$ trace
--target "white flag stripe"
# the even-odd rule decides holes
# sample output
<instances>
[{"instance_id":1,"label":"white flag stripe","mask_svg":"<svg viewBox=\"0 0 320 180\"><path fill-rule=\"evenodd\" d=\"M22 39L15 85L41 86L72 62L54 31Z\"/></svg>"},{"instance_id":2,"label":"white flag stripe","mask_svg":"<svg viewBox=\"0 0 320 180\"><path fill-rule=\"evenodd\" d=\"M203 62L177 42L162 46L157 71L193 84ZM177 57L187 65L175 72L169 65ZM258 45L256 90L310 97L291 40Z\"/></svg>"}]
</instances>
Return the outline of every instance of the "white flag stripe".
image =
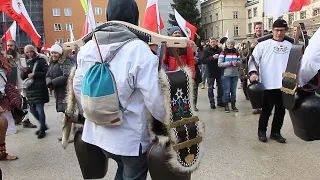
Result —
<instances>
[{"instance_id":1,"label":"white flag stripe","mask_svg":"<svg viewBox=\"0 0 320 180\"><path fill-rule=\"evenodd\" d=\"M186 29L186 20L175 10L177 9L174 9L175 17L176 20L181 29L188 38L190 39L189 35L188 34L185 29Z\"/></svg>"}]
</instances>

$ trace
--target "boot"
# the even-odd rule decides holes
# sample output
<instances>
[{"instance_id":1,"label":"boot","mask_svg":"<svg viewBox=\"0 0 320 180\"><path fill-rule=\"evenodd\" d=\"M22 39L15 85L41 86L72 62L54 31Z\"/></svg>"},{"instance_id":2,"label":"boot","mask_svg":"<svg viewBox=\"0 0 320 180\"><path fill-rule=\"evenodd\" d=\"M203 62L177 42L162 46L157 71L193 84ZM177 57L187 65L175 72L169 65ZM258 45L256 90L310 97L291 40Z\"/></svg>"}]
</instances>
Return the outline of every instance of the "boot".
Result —
<instances>
[{"instance_id":1,"label":"boot","mask_svg":"<svg viewBox=\"0 0 320 180\"><path fill-rule=\"evenodd\" d=\"M234 112L238 112L238 110L235 105L235 101L231 102L231 107Z\"/></svg>"},{"instance_id":2,"label":"boot","mask_svg":"<svg viewBox=\"0 0 320 180\"><path fill-rule=\"evenodd\" d=\"M225 103L225 113L230 113L230 111L228 103L229 102Z\"/></svg>"},{"instance_id":3,"label":"boot","mask_svg":"<svg viewBox=\"0 0 320 180\"><path fill-rule=\"evenodd\" d=\"M23 127L26 128L37 128L37 126L31 123L29 119L25 119L27 120L22 121Z\"/></svg>"},{"instance_id":4,"label":"boot","mask_svg":"<svg viewBox=\"0 0 320 180\"><path fill-rule=\"evenodd\" d=\"M41 128L38 135L38 139L41 139L45 137L46 135L45 129L43 129Z\"/></svg>"}]
</instances>

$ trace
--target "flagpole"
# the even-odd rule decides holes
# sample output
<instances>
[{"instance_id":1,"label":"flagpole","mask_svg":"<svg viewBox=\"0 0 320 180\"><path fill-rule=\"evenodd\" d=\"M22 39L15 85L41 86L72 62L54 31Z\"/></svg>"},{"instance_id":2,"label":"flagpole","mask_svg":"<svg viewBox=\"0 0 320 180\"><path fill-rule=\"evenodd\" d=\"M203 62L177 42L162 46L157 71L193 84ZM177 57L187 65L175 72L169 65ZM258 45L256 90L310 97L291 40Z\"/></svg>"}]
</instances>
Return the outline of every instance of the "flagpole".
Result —
<instances>
[{"instance_id":1,"label":"flagpole","mask_svg":"<svg viewBox=\"0 0 320 180\"><path fill-rule=\"evenodd\" d=\"M2 17L3 23L2 21L3 25L3 34L4 32L3 39L2 37L4 44L3 42L4 48L2 49L7 50L6 45L6 28L7 30L6 25L5 14L2 10Z\"/></svg>"},{"instance_id":2,"label":"flagpole","mask_svg":"<svg viewBox=\"0 0 320 180\"><path fill-rule=\"evenodd\" d=\"M160 19L159 14L158 1L156 3L156 10L157 20L158 30L158 34L161 34L160 29Z\"/></svg>"},{"instance_id":3,"label":"flagpole","mask_svg":"<svg viewBox=\"0 0 320 180\"><path fill-rule=\"evenodd\" d=\"M262 36L264 36L265 22L265 10L264 12L265 6L265 1L263 1L263 5L262 18Z\"/></svg>"}]
</instances>

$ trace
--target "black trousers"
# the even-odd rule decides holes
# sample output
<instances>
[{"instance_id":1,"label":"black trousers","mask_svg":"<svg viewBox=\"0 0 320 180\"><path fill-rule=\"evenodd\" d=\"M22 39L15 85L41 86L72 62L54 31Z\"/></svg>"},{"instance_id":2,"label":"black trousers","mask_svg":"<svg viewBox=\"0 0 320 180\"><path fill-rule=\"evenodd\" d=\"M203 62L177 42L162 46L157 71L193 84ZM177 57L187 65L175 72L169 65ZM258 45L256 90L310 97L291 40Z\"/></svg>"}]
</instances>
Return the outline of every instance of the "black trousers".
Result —
<instances>
[{"instance_id":1,"label":"black trousers","mask_svg":"<svg viewBox=\"0 0 320 180\"><path fill-rule=\"evenodd\" d=\"M276 89L272 90L265 90L264 95L264 100L261 114L260 115L259 122L259 126L258 130L261 132L265 132L267 131L268 121L270 116L273 109L273 107L275 107L275 111L274 113L271 131L271 133L280 133L281 127L282 129L285 113L285 108L283 104L282 97L282 93L279 89Z\"/></svg>"},{"instance_id":2,"label":"black trousers","mask_svg":"<svg viewBox=\"0 0 320 180\"><path fill-rule=\"evenodd\" d=\"M198 89L199 83L196 83L195 81L193 89L194 95L194 106L196 107L197 106L198 94Z\"/></svg>"}]
</instances>

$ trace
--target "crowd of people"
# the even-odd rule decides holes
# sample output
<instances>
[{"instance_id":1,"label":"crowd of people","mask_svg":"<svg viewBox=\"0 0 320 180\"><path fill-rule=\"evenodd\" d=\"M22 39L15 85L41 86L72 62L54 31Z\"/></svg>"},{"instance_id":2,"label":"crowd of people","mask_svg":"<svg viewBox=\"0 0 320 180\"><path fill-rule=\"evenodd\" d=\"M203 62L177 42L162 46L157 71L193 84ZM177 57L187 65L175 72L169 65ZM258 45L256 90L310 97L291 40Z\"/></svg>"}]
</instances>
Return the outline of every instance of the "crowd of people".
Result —
<instances>
[{"instance_id":1,"label":"crowd of people","mask_svg":"<svg viewBox=\"0 0 320 180\"><path fill-rule=\"evenodd\" d=\"M0 156L0 160L14 160L18 157L8 155L6 151L5 140L5 136L8 135L8 127L12 129L10 133L16 133L15 125L23 125L24 128L37 128L37 126L29 120L29 114L30 112L41 125L35 133L38 139L44 138L48 129L46 122L45 104L49 102L49 91L53 90L56 101L56 111L65 113L66 103L65 99L66 95L66 87L71 67L75 65L74 53L64 51L61 45L57 43L52 46L51 49L50 56L38 52L36 47L32 45L26 45L23 49L23 53L19 53L19 48L14 40L9 40L6 44L6 50L1 51L0 55L1 57L1 73L4 78L0 78L1 94L5 95L6 91L6 83L14 84L21 94L16 94L23 99L23 105L20 110L24 111L22 122L20 116L16 117L11 106L5 106L6 102L5 100L0 101L0 105L2 109L0 124L1 125Z\"/></svg>"}]
</instances>

